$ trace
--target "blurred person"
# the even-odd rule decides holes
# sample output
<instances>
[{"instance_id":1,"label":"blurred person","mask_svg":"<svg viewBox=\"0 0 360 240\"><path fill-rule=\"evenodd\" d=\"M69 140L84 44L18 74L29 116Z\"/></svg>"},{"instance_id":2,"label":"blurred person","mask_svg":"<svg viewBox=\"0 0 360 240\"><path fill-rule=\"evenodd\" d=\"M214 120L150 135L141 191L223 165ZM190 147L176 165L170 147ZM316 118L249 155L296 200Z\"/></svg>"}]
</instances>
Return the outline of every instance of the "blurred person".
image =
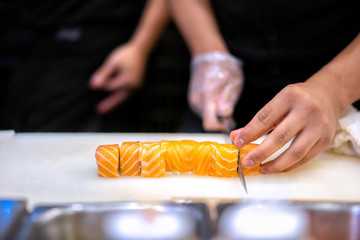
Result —
<instances>
[{"instance_id":1,"label":"blurred person","mask_svg":"<svg viewBox=\"0 0 360 240\"><path fill-rule=\"evenodd\" d=\"M265 140L255 149L244 158L244 166L251 167L258 165L295 137L290 147L275 160L261 165L261 173L266 174L291 170L305 163L322 151L331 143L335 133L338 119L348 107L360 99L360 67L359 2L338 0L326 1L274 1L268 2L264 1L200 0L170 0L169 5L171 12L189 47L193 58L188 98L191 108L199 117L205 131L226 131L230 129L234 118L241 128L232 131L230 136L238 149L271 131Z\"/></svg>"},{"instance_id":2,"label":"blurred person","mask_svg":"<svg viewBox=\"0 0 360 240\"><path fill-rule=\"evenodd\" d=\"M142 86L143 76L148 57L156 42L163 31L166 25L169 21L170 17L165 0L150 0L139 25L131 39L125 44L120 46L114 50L100 68L92 75L90 83L91 88L95 90L103 90L111 93L110 95L100 102L97 106L97 111L101 114L109 112L131 95L131 94Z\"/></svg>"},{"instance_id":3,"label":"blurred person","mask_svg":"<svg viewBox=\"0 0 360 240\"><path fill-rule=\"evenodd\" d=\"M35 38L31 53L21 64L10 83L6 105L6 113L7 127L19 131L100 131L106 130L116 131L116 118L111 118L102 115L109 113L125 100L135 91L141 87L149 55L155 44L169 20L169 15L163 0L135 1L94 0L88 1L72 0L58 1L47 1L32 0L23 2L26 10L24 18L26 25L34 28Z\"/></svg>"}]
</instances>

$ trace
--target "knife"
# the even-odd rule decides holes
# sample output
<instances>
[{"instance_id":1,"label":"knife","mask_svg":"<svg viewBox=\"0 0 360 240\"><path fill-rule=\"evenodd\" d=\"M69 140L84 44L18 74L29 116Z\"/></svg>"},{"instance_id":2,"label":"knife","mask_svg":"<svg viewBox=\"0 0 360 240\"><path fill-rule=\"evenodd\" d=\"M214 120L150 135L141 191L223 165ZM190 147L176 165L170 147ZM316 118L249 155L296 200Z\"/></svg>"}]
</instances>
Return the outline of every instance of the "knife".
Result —
<instances>
[{"instance_id":1,"label":"knife","mask_svg":"<svg viewBox=\"0 0 360 240\"><path fill-rule=\"evenodd\" d=\"M237 170L240 180L241 183L244 189L246 194L248 193L247 188L247 187L243 171L242 165L240 161L240 149L238 149L237 160ZM227 116L222 116L218 115L217 117L219 121L220 122L225 123L227 127L227 131L225 133L229 135L230 135L231 130L235 128L235 123L231 117ZM231 141L234 146L234 143L231 139Z\"/></svg>"}]
</instances>

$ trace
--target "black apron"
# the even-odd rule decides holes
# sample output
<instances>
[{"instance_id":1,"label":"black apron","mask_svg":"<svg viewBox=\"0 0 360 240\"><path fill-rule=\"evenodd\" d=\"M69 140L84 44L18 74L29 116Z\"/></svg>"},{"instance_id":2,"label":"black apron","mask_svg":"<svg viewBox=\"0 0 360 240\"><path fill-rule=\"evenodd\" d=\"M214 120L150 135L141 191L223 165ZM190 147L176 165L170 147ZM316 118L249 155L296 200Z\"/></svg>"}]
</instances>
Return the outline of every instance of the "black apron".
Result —
<instances>
[{"instance_id":1,"label":"black apron","mask_svg":"<svg viewBox=\"0 0 360 240\"><path fill-rule=\"evenodd\" d=\"M240 128L250 121L253 116L284 87L289 84L305 81L346 47L358 34L360 29L360 1L338 0L307 0L303 1L273 0L212 0L213 9L222 34L229 49L232 54L243 60L244 64L245 84L243 93L236 107L235 117Z\"/></svg>"}]
</instances>

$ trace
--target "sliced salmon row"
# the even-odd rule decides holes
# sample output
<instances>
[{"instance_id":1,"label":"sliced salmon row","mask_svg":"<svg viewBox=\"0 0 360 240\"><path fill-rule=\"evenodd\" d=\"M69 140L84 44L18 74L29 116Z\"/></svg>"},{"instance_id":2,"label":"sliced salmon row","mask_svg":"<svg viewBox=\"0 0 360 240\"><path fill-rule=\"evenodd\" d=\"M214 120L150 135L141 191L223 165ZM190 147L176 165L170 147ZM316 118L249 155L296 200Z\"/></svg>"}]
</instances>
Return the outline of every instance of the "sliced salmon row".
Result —
<instances>
[{"instance_id":1,"label":"sliced salmon row","mask_svg":"<svg viewBox=\"0 0 360 240\"><path fill-rule=\"evenodd\" d=\"M98 175L102 177L136 176L149 177L162 177L174 172L179 173L191 172L197 175L205 175L221 177L230 177L237 176L238 159L238 149L232 144L223 144L212 142L198 142L190 140L183 140L181 141L138 142L123 142L120 149L118 145L102 145L97 148L95 156L98 167ZM257 146L257 144L249 144L240 150L240 163L247 153ZM243 168L244 175L254 175L259 173L260 165L253 168Z\"/></svg>"}]
</instances>

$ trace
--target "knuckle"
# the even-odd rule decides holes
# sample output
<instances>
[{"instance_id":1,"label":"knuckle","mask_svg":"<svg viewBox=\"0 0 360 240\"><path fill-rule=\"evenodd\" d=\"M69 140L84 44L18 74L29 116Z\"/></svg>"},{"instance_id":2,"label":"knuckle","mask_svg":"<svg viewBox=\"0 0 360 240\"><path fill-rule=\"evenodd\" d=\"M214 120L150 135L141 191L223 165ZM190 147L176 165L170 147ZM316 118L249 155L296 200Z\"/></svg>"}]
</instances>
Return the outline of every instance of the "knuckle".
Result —
<instances>
[{"instance_id":1,"label":"knuckle","mask_svg":"<svg viewBox=\"0 0 360 240\"><path fill-rule=\"evenodd\" d=\"M257 118L261 123L265 125L269 123L271 120L271 110L267 109L263 109L258 113Z\"/></svg>"},{"instance_id":2,"label":"knuckle","mask_svg":"<svg viewBox=\"0 0 360 240\"><path fill-rule=\"evenodd\" d=\"M292 149L291 155L293 159L301 159L303 158L305 154L305 150L303 149L297 148L293 150Z\"/></svg>"},{"instance_id":3,"label":"knuckle","mask_svg":"<svg viewBox=\"0 0 360 240\"><path fill-rule=\"evenodd\" d=\"M312 99L307 98L304 102L306 103L306 109L311 113L315 113L320 111L322 107L320 103L317 102Z\"/></svg>"},{"instance_id":4,"label":"knuckle","mask_svg":"<svg viewBox=\"0 0 360 240\"><path fill-rule=\"evenodd\" d=\"M282 131L284 132L280 132L276 133L276 134L275 138L278 143L278 144L283 145L284 145L288 142L289 138L288 140L288 135L286 131Z\"/></svg>"},{"instance_id":5,"label":"knuckle","mask_svg":"<svg viewBox=\"0 0 360 240\"><path fill-rule=\"evenodd\" d=\"M331 128L331 124L329 118L324 115L322 115L321 118L321 125L323 129L329 129ZM330 135L330 132L328 131L327 130L328 134L326 135Z\"/></svg>"},{"instance_id":6,"label":"knuckle","mask_svg":"<svg viewBox=\"0 0 360 240\"><path fill-rule=\"evenodd\" d=\"M299 85L294 84L290 84L288 85L283 89L283 93L288 97L293 98L297 98L300 94L300 90L298 86Z\"/></svg>"}]
</instances>

